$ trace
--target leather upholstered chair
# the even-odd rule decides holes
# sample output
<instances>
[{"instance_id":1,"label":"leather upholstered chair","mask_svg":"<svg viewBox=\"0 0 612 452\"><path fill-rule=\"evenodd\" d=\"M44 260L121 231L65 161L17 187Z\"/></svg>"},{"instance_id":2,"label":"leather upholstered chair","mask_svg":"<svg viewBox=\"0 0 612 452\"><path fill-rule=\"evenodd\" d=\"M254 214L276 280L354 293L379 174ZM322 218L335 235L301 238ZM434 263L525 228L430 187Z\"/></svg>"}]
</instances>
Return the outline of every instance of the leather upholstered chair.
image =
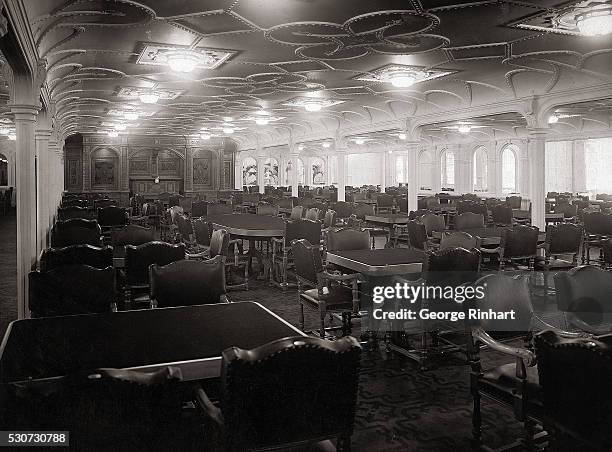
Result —
<instances>
[{"instance_id":1,"label":"leather upholstered chair","mask_svg":"<svg viewBox=\"0 0 612 452\"><path fill-rule=\"evenodd\" d=\"M124 290L126 303L135 300L137 294L146 294L148 299L149 285L149 266L153 264L164 265L180 260L185 259L185 244L179 244L174 245L169 243L157 241L153 241L138 246L130 245L126 245L125 262L125 285Z\"/></svg>"},{"instance_id":2,"label":"leather upholstered chair","mask_svg":"<svg viewBox=\"0 0 612 452\"><path fill-rule=\"evenodd\" d=\"M231 240L228 232L223 229L218 229L212 232L209 249L196 256L188 256L189 258L196 257L207 257L211 259L221 255L224 260L224 267L228 270L244 268L244 279L242 283L227 285L227 290L232 290L242 288L248 290L250 260L249 256L241 253L239 248L239 244L238 240Z\"/></svg>"},{"instance_id":3,"label":"leather upholstered chair","mask_svg":"<svg viewBox=\"0 0 612 452\"><path fill-rule=\"evenodd\" d=\"M61 266L70 265L86 265L94 268L101 269L113 266L113 247L107 246L102 248L89 245L73 245L61 248L50 248L43 250L39 259L41 272L49 271Z\"/></svg>"},{"instance_id":4,"label":"leather upholstered chair","mask_svg":"<svg viewBox=\"0 0 612 452\"><path fill-rule=\"evenodd\" d=\"M307 209L305 216L303 217L307 220L318 221L321 213L321 210L315 207L314 207Z\"/></svg>"},{"instance_id":5,"label":"leather upholstered chair","mask_svg":"<svg viewBox=\"0 0 612 452\"><path fill-rule=\"evenodd\" d=\"M501 243L497 248L491 249L481 249L482 252L489 255L498 255L499 261L499 269L504 270L510 265L514 265L522 262L527 264L526 269L533 270L538 251L539 228L535 227L523 225L517 225L517 226L505 228L501 237ZM519 264L516 268L523 269Z\"/></svg>"},{"instance_id":6,"label":"leather upholstered chair","mask_svg":"<svg viewBox=\"0 0 612 452\"><path fill-rule=\"evenodd\" d=\"M599 212L592 212L583 214L584 230L585 235L582 256L582 263L590 263L590 250L592 246L600 249L600 258L603 254L601 247L602 240L612 236L612 214L607 214Z\"/></svg>"},{"instance_id":7,"label":"leather upholstered chair","mask_svg":"<svg viewBox=\"0 0 612 452\"><path fill-rule=\"evenodd\" d=\"M201 304L213 304L227 301L226 293L224 258L219 254L215 258L208 260L181 260L162 266L154 264L150 266L150 296L152 305L158 307L183 306Z\"/></svg>"},{"instance_id":8,"label":"leather upholstered chair","mask_svg":"<svg viewBox=\"0 0 612 452\"><path fill-rule=\"evenodd\" d=\"M29 307L33 317L42 317L107 312L116 309L115 273L113 267L99 269L84 265L65 265L43 272L32 271L29 275Z\"/></svg>"},{"instance_id":9,"label":"leather upholstered chair","mask_svg":"<svg viewBox=\"0 0 612 452\"><path fill-rule=\"evenodd\" d=\"M552 436L549 446L550 450L563 451L591 450L604 452L612 450L612 363L612 334L596 337L566 338L557 334L553 331L548 330L536 335L534 339L542 397L544 405L546 425Z\"/></svg>"},{"instance_id":10,"label":"leather upholstered chair","mask_svg":"<svg viewBox=\"0 0 612 452\"><path fill-rule=\"evenodd\" d=\"M199 218L192 221L193 230L195 238L195 242L197 247L197 252L208 251L210 247L210 243L213 231L213 227L211 223L202 218Z\"/></svg>"},{"instance_id":11,"label":"leather upholstered chair","mask_svg":"<svg viewBox=\"0 0 612 452\"><path fill-rule=\"evenodd\" d=\"M470 383L473 400L473 435L474 447L482 446L481 398L486 398L506 406L512 410L516 419L524 425L524 445L529 451L534 449L535 434L534 425L541 422L543 418L543 408L535 353L527 347L501 342L500 339L510 337L530 341L532 330L544 328L552 329L567 337L580 337L577 333L565 332L545 323L535 315L531 300L528 282L525 276L511 276L499 273L487 275L475 282L475 287L483 287L484 297L478 300L472 299L464 303L464 309L478 309L485 311L505 312L513 310L515 314L514 320L502 320L496 319L467 321L469 333L469 338L467 342L468 360L471 369ZM484 368L480 353L483 345L509 358L507 362L490 368Z\"/></svg>"},{"instance_id":12,"label":"leather upholstered chair","mask_svg":"<svg viewBox=\"0 0 612 452\"><path fill-rule=\"evenodd\" d=\"M222 354L220 401L218 406L214 405L202 388L198 391L196 399L208 418L209 437L218 437L217 449L226 451L275 450L283 446L305 446L331 438L337 438L337 451L349 451L356 410L361 347L355 338L347 337L333 342L311 337L300 337L280 339L251 350L245 350L235 347L227 348Z\"/></svg>"},{"instance_id":13,"label":"leather upholstered chair","mask_svg":"<svg viewBox=\"0 0 612 452\"><path fill-rule=\"evenodd\" d=\"M486 219L488 214L487 206L483 203L469 200L465 200L463 201L459 201L456 206L457 214L460 215L466 213L470 213L479 214L483 215L483 218Z\"/></svg>"},{"instance_id":14,"label":"leather upholstered chair","mask_svg":"<svg viewBox=\"0 0 612 452\"><path fill-rule=\"evenodd\" d=\"M386 194L379 194L376 198L376 213L392 213L394 206L393 196Z\"/></svg>"},{"instance_id":15,"label":"leather upholstered chair","mask_svg":"<svg viewBox=\"0 0 612 452\"><path fill-rule=\"evenodd\" d=\"M318 310L320 318L320 326L319 333L321 337L325 337L325 318L328 313L340 313L342 317L342 328L344 335L351 333L351 317L359 312L358 274L332 274L324 270L323 263L318 243L314 245L303 239L292 242L300 305L300 315L299 322L300 328L304 331L304 306L313 307Z\"/></svg>"},{"instance_id":16,"label":"leather upholstered chair","mask_svg":"<svg viewBox=\"0 0 612 452\"><path fill-rule=\"evenodd\" d=\"M178 234L177 236L180 241L186 245L188 252L197 252L196 248L197 248L194 234L193 225L191 220L188 216L184 215L177 215L176 220Z\"/></svg>"},{"instance_id":17,"label":"leather upholstered chair","mask_svg":"<svg viewBox=\"0 0 612 452\"><path fill-rule=\"evenodd\" d=\"M513 211L511 207L507 205L503 204L499 204L492 206L491 211L492 217L492 221L495 225L500 226L511 226L513 223Z\"/></svg>"},{"instance_id":18,"label":"leather upholstered chair","mask_svg":"<svg viewBox=\"0 0 612 452\"><path fill-rule=\"evenodd\" d=\"M303 218L304 211L304 207L300 205L292 207L290 215L290 219L293 220L298 220Z\"/></svg>"},{"instance_id":19,"label":"leather upholstered chair","mask_svg":"<svg viewBox=\"0 0 612 452\"><path fill-rule=\"evenodd\" d=\"M125 254L125 245L139 245L150 242L155 240L155 232L152 228L148 228L131 224L122 228L111 231L111 243L113 247L115 257L123 257Z\"/></svg>"},{"instance_id":20,"label":"leather upholstered chair","mask_svg":"<svg viewBox=\"0 0 612 452\"><path fill-rule=\"evenodd\" d=\"M103 235L110 235L110 231L114 229L120 228L128 224L128 212L123 207L109 206L107 207L99 208L97 211L97 220L102 229Z\"/></svg>"},{"instance_id":21,"label":"leather upholstered chair","mask_svg":"<svg viewBox=\"0 0 612 452\"><path fill-rule=\"evenodd\" d=\"M548 287L549 272L559 270L569 269L577 266L579 253L583 235L583 227L570 223L562 223L554 225L549 225L546 229L546 237L544 245L545 257L537 256L535 263L536 270L542 270L544 275L544 286L547 291ZM567 257L572 257L568 260Z\"/></svg>"},{"instance_id":22,"label":"leather upholstered chair","mask_svg":"<svg viewBox=\"0 0 612 452\"><path fill-rule=\"evenodd\" d=\"M372 249L375 249L375 241L376 237L384 237L386 242L388 242L390 238L390 233L388 229L380 227L373 223L369 223L366 219L367 216L375 216L375 206L371 204L356 204L354 211L354 214L349 217L349 225L369 232L372 242Z\"/></svg>"},{"instance_id":23,"label":"leather upholstered chair","mask_svg":"<svg viewBox=\"0 0 612 452\"><path fill-rule=\"evenodd\" d=\"M370 250L370 233L366 230L347 228L334 229L327 232L326 243L326 251L328 252L352 250Z\"/></svg>"},{"instance_id":24,"label":"leather upholstered chair","mask_svg":"<svg viewBox=\"0 0 612 452\"><path fill-rule=\"evenodd\" d=\"M425 226L426 232L430 238L434 232L444 232L446 228L446 225L444 216L431 213L427 213L421 217L419 221Z\"/></svg>"},{"instance_id":25,"label":"leather upholstered chair","mask_svg":"<svg viewBox=\"0 0 612 452\"><path fill-rule=\"evenodd\" d=\"M259 203L256 208L256 214L261 215L278 216L279 212L279 207L276 205L274 205L266 203Z\"/></svg>"},{"instance_id":26,"label":"leather upholstered chair","mask_svg":"<svg viewBox=\"0 0 612 452\"><path fill-rule=\"evenodd\" d=\"M280 281L281 288L285 289L289 285L287 279L287 273L289 266L293 264L294 259L291 246L294 240L305 239L310 243L314 245L321 243L321 223L317 221L305 219L289 220L285 222L285 235L281 238L272 238L272 271L270 271L270 283ZM276 270L280 266L280 277Z\"/></svg>"},{"instance_id":27,"label":"leather upholstered chair","mask_svg":"<svg viewBox=\"0 0 612 452\"><path fill-rule=\"evenodd\" d=\"M460 231L467 229L485 228L485 217L482 213L464 212L456 216L454 220L454 229Z\"/></svg>"},{"instance_id":28,"label":"leather upholstered chair","mask_svg":"<svg viewBox=\"0 0 612 452\"><path fill-rule=\"evenodd\" d=\"M337 221L342 220L344 221L350 217L353 213L353 204L348 202L343 201L339 201L332 204L331 208L336 212L336 217Z\"/></svg>"},{"instance_id":29,"label":"leather upholstered chair","mask_svg":"<svg viewBox=\"0 0 612 452\"><path fill-rule=\"evenodd\" d=\"M96 220L74 219L56 222L53 227L51 233L51 247L56 248L66 247L71 245L86 244L97 246L102 246L102 240L101 229Z\"/></svg>"},{"instance_id":30,"label":"leather upholstered chair","mask_svg":"<svg viewBox=\"0 0 612 452\"><path fill-rule=\"evenodd\" d=\"M594 334L606 334L612 331L612 299L610 295L612 291L612 273L593 266L580 266L565 272L560 272L554 275L556 294L557 309L565 313L568 324L573 327Z\"/></svg>"},{"instance_id":31,"label":"leather upholstered chair","mask_svg":"<svg viewBox=\"0 0 612 452\"><path fill-rule=\"evenodd\" d=\"M522 197L520 196L507 196L505 200L506 203L510 208L515 209L521 209L522 201Z\"/></svg>"}]
</instances>

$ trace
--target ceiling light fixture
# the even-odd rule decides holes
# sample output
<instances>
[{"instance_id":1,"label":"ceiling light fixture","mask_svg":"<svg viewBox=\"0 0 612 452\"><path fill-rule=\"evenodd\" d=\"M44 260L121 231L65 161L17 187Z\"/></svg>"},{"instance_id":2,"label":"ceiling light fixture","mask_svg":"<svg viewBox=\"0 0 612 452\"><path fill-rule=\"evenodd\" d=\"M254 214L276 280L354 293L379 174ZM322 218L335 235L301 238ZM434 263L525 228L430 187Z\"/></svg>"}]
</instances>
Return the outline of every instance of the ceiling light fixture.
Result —
<instances>
[{"instance_id":1,"label":"ceiling light fixture","mask_svg":"<svg viewBox=\"0 0 612 452\"><path fill-rule=\"evenodd\" d=\"M457 129L460 133L465 134L469 133L471 129L471 126L466 124L460 124Z\"/></svg>"},{"instance_id":2,"label":"ceiling light fixture","mask_svg":"<svg viewBox=\"0 0 612 452\"><path fill-rule=\"evenodd\" d=\"M171 70L178 72L188 73L194 70L196 66L202 61L202 55L198 52L191 50L177 50L175 51L170 51L165 53L166 61Z\"/></svg>"},{"instance_id":3,"label":"ceiling light fixture","mask_svg":"<svg viewBox=\"0 0 612 452\"><path fill-rule=\"evenodd\" d=\"M128 120L137 120L139 116L140 115L136 112L132 111L125 111L124 114L124 118Z\"/></svg>"},{"instance_id":4,"label":"ceiling light fixture","mask_svg":"<svg viewBox=\"0 0 612 452\"><path fill-rule=\"evenodd\" d=\"M224 127L223 130L224 133L227 134L233 134L234 132L234 128L230 127Z\"/></svg>"},{"instance_id":5,"label":"ceiling light fixture","mask_svg":"<svg viewBox=\"0 0 612 452\"><path fill-rule=\"evenodd\" d=\"M120 131L126 130L127 126L126 125L122 123L118 123L113 126L115 130Z\"/></svg>"},{"instance_id":6,"label":"ceiling light fixture","mask_svg":"<svg viewBox=\"0 0 612 452\"><path fill-rule=\"evenodd\" d=\"M255 121L256 124L259 125L268 125L269 121L267 118L256 118Z\"/></svg>"},{"instance_id":7,"label":"ceiling light fixture","mask_svg":"<svg viewBox=\"0 0 612 452\"><path fill-rule=\"evenodd\" d=\"M321 110L323 105L319 102L315 101L310 101L303 104L306 111L311 112L317 112Z\"/></svg>"},{"instance_id":8,"label":"ceiling light fixture","mask_svg":"<svg viewBox=\"0 0 612 452\"><path fill-rule=\"evenodd\" d=\"M330 148L331 146L332 145L328 142L325 142L322 144L323 148Z\"/></svg>"},{"instance_id":9,"label":"ceiling light fixture","mask_svg":"<svg viewBox=\"0 0 612 452\"><path fill-rule=\"evenodd\" d=\"M233 120L232 117L223 117L223 120L226 122L231 122Z\"/></svg>"},{"instance_id":10,"label":"ceiling light fixture","mask_svg":"<svg viewBox=\"0 0 612 452\"><path fill-rule=\"evenodd\" d=\"M362 138L358 138L354 140L357 145L363 145L365 142L366 141Z\"/></svg>"},{"instance_id":11,"label":"ceiling light fixture","mask_svg":"<svg viewBox=\"0 0 612 452\"><path fill-rule=\"evenodd\" d=\"M207 133L202 133L201 135L200 133L200 138L204 140L209 140L211 137L211 135Z\"/></svg>"},{"instance_id":12,"label":"ceiling light fixture","mask_svg":"<svg viewBox=\"0 0 612 452\"><path fill-rule=\"evenodd\" d=\"M402 140L406 140L407 136L405 133L399 133L398 136L399 139Z\"/></svg>"},{"instance_id":13,"label":"ceiling light fixture","mask_svg":"<svg viewBox=\"0 0 612 452\"><path fill-rule=\"evenodd\" d=\"M577 27L581 34L588 36L600 36L612 33L612 8L605 8L601 9L597 9L579 14L575 18Z\"/></svg>"},{"instance_id":14,"label":"ceiling light fixture","mask_svg":"<svg viewBox=\"0 0 612 452\"><path fill-rule=\"evenodd\" d=\"M160 96L154 92L147 92L140 94L139 98L142 103L147 104L153 104L157 103L160 98Z\"/></svg>"},{"instance_id":15,"label":"ceiling light fixture","mask_svg":"<svg viewBox=\"0 0 612 452\"><path fill-rule=\"evenodd\" d=\"M108 131L108 136L112 138L118 137L118 132L116 131Z\"/></svg>"},{"instance_id":16,"label":"ceiling light fixture","mask_svg":"<svg viewBox=\"0 0 612 452\"><path fill-rule=\"evenodd\" d=\"M12 141L15 141L16 139L16 134L12 133L9 133L8 135L8 139Z\"/></svg>"},{"instance_id":17,"label":"ceiling light fixture","mask_svg":"<svg viewBox=\"0 0 612 452\"><path fill-rule=\"evenodd\" d=\"M304 146L300 144L298 147L299 152L300 151L304 150Z\"/></svg>"},{"instance_id":18,"label":"ceiling light fixture","mask_svg":"<svg viewBox=\"0 0 612 452\"><path fill-rule=\"evenodd\" d=\"M559 117L558 116L553 114L554 115L549 116L548 121L549 124L554 124L558 122L559 121Z\"/></svg>"},{"instance_id":19,"label":"ceiling light fixture","mask_svg":"<svg viewBox=\"0 0 612 452\"><path fill-rule=\"evenodd\" d=\"M416 72L412 71L400 71L396 72L393 72L388 75L388 80L394 87L401 88L406 88L411 86L417 82L418 77Z\"/></svg>"},{"instance_id":20,"label":"ceiling light fixture","mask_svg":"<svg viewBox=\"0 0 612 452\"><path fill-rule=\"evenodd\" d=\"M393 151L391 150L389 150L388 153L388 154L392 155L390 154L393 154Z\"/></svg>"},{"instance_id":21,"label":"ceiling light fixture","mask_svg":"<svg viewBox=\"0 0 612 452\"><path fill-rule=\"evenodd\" d=\"M8 135L10 133L10 129L6 128L1 128L0 130L0 134L4 135Z\"/></svg>"}]
</instances>

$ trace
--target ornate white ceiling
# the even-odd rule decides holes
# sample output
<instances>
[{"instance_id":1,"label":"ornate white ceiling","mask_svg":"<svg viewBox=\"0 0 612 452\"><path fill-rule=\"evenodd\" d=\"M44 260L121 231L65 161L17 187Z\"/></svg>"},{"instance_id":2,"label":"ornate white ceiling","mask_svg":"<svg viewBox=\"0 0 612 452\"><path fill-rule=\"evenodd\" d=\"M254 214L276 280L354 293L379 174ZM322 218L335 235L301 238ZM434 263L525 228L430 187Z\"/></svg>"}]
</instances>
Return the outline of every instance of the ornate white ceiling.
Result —
<instances>
[{"instance_id":1,"label":"ornate white ceiling","mask_svg":"<svg viewBox=\"0 0 612 452\"><path fill-rule=\"evenodd\" d=\"M128 127L127 134L196 135L203 129L220 136L230 117L235 130L231 137L245 148L257 142L270 143L291 139L296 142L332 137L341 129L349 129L524 97L612 82L611 38L578 36L565 21L562 32L554 28L556 21L577 3L581 7L590 2L491 0L486 1L410 0L180 0L106 1L72 0L23 0L40 55L48 60L48 84L52 98L57 104L57 116L66 132L105 132L115 113L131 109L140 113L136 127ZM418 67L434 75L405 89L377 80L381 69L391 65ZM171 48L191 49L211 58L190 73L172 72L159 55ZM482 119L473 132L490 136L515 136L525 122L518 114L511 117ZM441 124L424 128L423 136L434 141L456 131ZM320 98L331 104L318 112L306 112L297 100ZM163 95L156 105L143 105L136 95L153 88ZM276 119L256 126L255 118L263 109Z\"/></svg>"}]
</instances>

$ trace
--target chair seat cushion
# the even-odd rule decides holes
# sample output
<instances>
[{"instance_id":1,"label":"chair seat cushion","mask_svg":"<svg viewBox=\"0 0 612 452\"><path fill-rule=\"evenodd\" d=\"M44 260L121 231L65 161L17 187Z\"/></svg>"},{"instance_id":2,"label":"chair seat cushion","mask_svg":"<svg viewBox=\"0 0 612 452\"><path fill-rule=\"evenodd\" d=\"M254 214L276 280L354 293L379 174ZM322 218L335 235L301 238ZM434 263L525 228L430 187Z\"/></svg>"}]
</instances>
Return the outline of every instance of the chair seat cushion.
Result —
<instances>
[{"instance_id":1,"label":"chair seat cushion","mask_svg":"<svg viewBox=\"0 0 612 452\"><path fill-rule=\"evenodd\" d=\"M513 392L517 386L519 380L516 376L516 367L515 363L508 363L485 371L480 380L481 385L487 386L495 394L502 397L512 397ZM527 393L530 398L538 399L540 392L539 378L537 366L532 367L527 367Z\"/></svg>"},{"instance_id":2,"label":"chair seat cushion","mask_svg":"<svg viewBox=\"0 0 612 452\"><path fill-rule=\"evenodd\" d=\"M352 310L353 306L352 299L353 297L351 288L340 285L334 285L330 287L324 287L321 296L319 296L318 289L314 288L314 289L307 290L300 294L302 299L310 302L310 303L318 305L321 301L325 301L327 310Z\"/></svg>"}]
</instances>

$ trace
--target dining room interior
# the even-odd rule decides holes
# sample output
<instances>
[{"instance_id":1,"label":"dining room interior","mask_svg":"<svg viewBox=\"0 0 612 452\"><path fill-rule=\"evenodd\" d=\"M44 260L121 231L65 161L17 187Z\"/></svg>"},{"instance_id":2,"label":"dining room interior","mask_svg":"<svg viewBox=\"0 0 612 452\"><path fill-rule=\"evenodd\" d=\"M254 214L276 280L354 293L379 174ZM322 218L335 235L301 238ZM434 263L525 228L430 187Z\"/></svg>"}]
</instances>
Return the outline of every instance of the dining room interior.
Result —
<instances>
[{"instance_id":1,"label":"dining room interior","mask_svg":"<svg viewBox=\"0 0 612 452\"><path fill-rule=\"evenodd\" d=\"M0 447L41 446L80 451L260 451L612 451L612 0L4 0L0 1L0 351Z\"/></svg>"}]
</instances>

